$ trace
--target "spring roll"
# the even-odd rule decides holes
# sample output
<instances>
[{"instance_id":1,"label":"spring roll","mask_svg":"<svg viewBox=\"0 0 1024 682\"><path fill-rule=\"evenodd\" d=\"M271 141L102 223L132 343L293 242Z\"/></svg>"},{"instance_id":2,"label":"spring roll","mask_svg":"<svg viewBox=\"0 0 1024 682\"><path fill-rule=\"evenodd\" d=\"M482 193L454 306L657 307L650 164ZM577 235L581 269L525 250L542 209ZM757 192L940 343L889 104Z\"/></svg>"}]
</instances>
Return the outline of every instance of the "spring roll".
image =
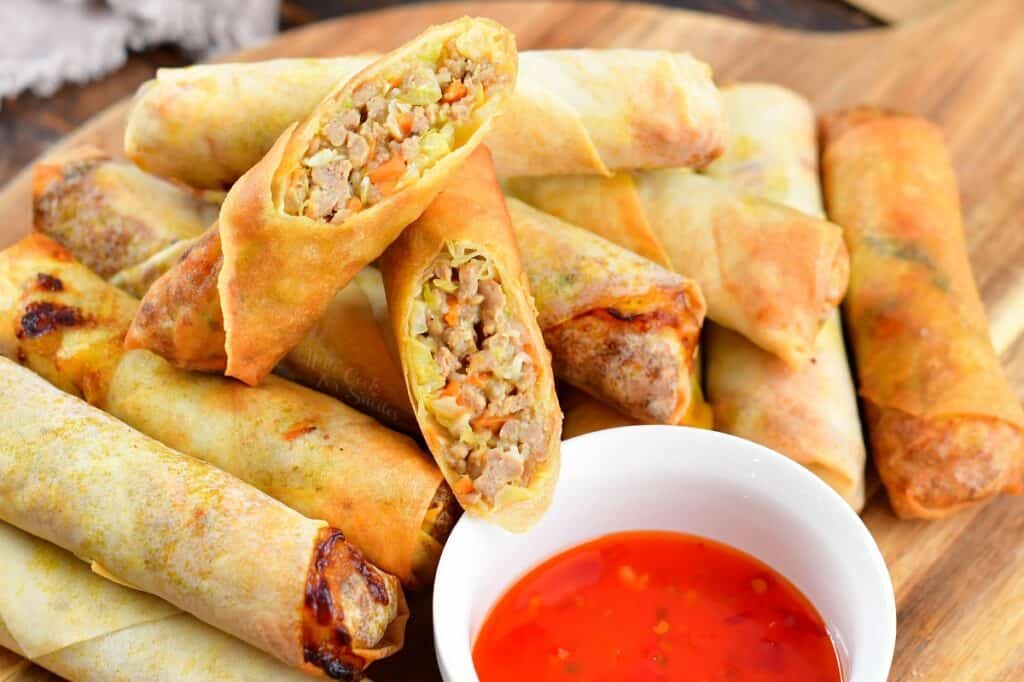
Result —
<instances>
[{"instance_id":1,"label":"spring roll","mask_svg":"<svg viewBox=\"0 0 1024 682\"><path fill-rule=\"evenodd\" d=\"M709 323L704 341L707 395L715 410L715 428L765 445L806 466L837 491L858 512L864 507L866 451L837 308L831 313L815 342L812 359L796 371L733 331ZM706 168L705 173L819 218L824 216L819 184L815 116L809 104L800 95L779 86L763 84L742 84L722 89L732 137L724 155Z\"/></svg>"},{"instance_id":2,"label":"spring roll","mask_svg":"<svg viewBox=\"0 0 1024 682\"><path fill-rule=\"evenodd\" d=\"M516 80L517 58L512 34L493 21L468 17L432 28L334 88L304 120L286 130L266 155L230 188L218 218L223 259L217 283L225 330L226 374L255 386L323 315L332 297L383 250L429 204L476 146Z\"/></svg>"},{"instance_id":3,"label":"spring roll","mask_svg":"<svg viewBox=\"0 0 1024 682\"><path fill-rule=\"evenodd\" d=\"M990 339L984 308L972 276L965 240L955 174L940 129L920 118L863 107L829 116L823 120L824 149L822 163L826 204L830 217L842 225L852 259L850 291L843 308L850 334L874 460L895 512L902 517L940 518L1003 493L1020 493L1024 461L1024 411L1003 373Z\"/></svg>"},{"instance_id":4,"label":"spring roll","mask_svg":"<svg viewBox=\"0 0 1024 682\"><path fill-rule=\"evenodd\" d=\"M39 234L0 253L0 352L25 364L56 384L165 444L224 469L310 517L322 519L338 528L378 566L398 576L410 588L430 583L445 539L455 519L456 505L439 472L411 439L393 432L364 415L323 394L273 376L256 391L220 376L192 374L175 368L148 351L124 351L121 341L138 303L75 262L66 251ZM34 311L47 311L51 318L82 322L20 335L14 333Z\"/></svg>"},{"instance_id":5,"label":"spring roll","mask_svg":"<svg viewBox=\"0 0 1024 682\"><path fill-rule=\"evenodd\" d=\"M410 398L426 442L464 509L516 532L534 525L549 505L558 475L561 420L550 361L530 297L529 286L489 151L484 146L475 151L441 194L386 252L380 261L394 333Z\"/></svg>"},{"instance_id":6,"label":"spring roll","mask_svg":"<svg viewBox=\"0 0 1024 682\"><path fill-rule=\"evenodd\" d=\"M372 661L400 649L407 612L398 580L367 563L360 552L325 522L307 518L217 468L161 445L5 358L0 358L0 393L15 397L0 414L0 519L51 542L93 563L101 574L157 596L297 668L338 678L352 677ZM38 307L22 318L19 330L23 337L35 337L48 328L76 323L65 313Z\"/></svg>"},{"instance_id":7,"label":"spring roll","mask_svg":"<svg viewBox=\"0 0 1024 682\"><path fill-rule=\"evenodd\" d=\"M177 242L197 236L216 219L219 205L215 193L199 192L177 186L150 175L127 163L114 161L95 148L72 148L68 153L37 164L34 169L33 186L34 228L74 251L83 251L89 255L83 262L103 277L108 277ZM79 226L83 222L94 227L85 233ZM80 241L87 235L89 242Z\"/></svg>"},{"instance_id":8,"label":"spring roll","mask_svg":"<svg viewBox=\"0 0 1024 682\"><path fill-rule=\"evenodd\" d=\"M521 53L518 87L487 137L500 176L609 173L609 169L702 166L720 153L725 141L725 121L709 67L688 55L654 51L616 50L559 50ZM325 60L297 59L245 64L224 64L160 70L155 79L141 86L128 117L124 146L129 157L145 170L204 188L226 189L262 157L287 125L306 116L337 82L346 80L369 58L345 57Z\"/></svg>"},{"instance_id":9,"label":"spring roll","mask_svg":"<svg viewBox=\"0 0 1024 682\"><path fill-rule=\"evenodd\" d=\"M676 271L697 281L707 300L709 318L738 332L797 369L809 359L820 327L845 293L849 263L838 226L750 194L728 184L680 169L636 173L630 177L605 178L582 176L535 179L518 177L507 184L512 194L545 211L632 248L632 244L620 238L626 225L642 239L653 238L660 242Z\"/></svg>"},{"instance_id":10,"label":"spring roll","mask_svg":"<svg viewBox=\"0 0 1024 682\"><path fill-rule=\"evenodd\" d=\"M146 680L150 682L245 682L251 680L279 680L283 682L301 682L310 678L230 636L203 623L158 598L103 579L72 554L2 522L0 527L0 620L0 643L41 666L71 680ZM59 678L31 665L27 660L0 648L0 680L7 682L55 682Z\"/></svg>"},{"instance_id":11,"label":"spring roll","mask_svg":"<svg viewBox=\"0 0 1024 682\"><path fill-rule=\"evenodd\" d=\"M596 431L642 423L617 411L611 407L568 385L562 384L558 391L560 403L564 415L562 433L563 440ZM709 429L713 427L713 414L710 406L701 400L692 402L690 411L675 425ZM695 372L692 378L694 395L700 395L700 372Z\"/></svg>"},{"instance_id":12,"label":"spring roll","mask_svg":"<svg viewBox=\"0 0 1024 682\"><path fill-rule=\"evenodd\" d=\"M590 233L537 210L517 200L508 199L508 209L522 252L544 339L551 352L556 375L626 415L643 422L676 424L703 400L693 381L700 331L705 312L704 299L696 283Z\"/></svg>"}]
</instances>

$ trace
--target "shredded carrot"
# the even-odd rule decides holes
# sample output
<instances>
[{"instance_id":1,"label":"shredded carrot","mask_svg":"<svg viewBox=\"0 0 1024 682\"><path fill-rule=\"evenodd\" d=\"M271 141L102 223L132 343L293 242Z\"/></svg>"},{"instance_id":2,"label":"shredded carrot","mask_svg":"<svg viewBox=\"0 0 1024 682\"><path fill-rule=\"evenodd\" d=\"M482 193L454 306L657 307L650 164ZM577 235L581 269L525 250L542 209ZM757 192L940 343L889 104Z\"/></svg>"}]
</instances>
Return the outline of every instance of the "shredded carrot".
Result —
<instances>
[{"instance_id":1,"label":"shredded carrot","mask_svg":"<svg viewBox=\"0 0 1024 682\"><path fill-rule=\"evenodd\" d=\"M348 199L345 205L347 209L354 212L359 210L362 206L361 200L357 197L352 196Z\"/></svg>"},{"instance_id":2,"label":"shredded carrot","mask_svg":"<svg viewBox=\"0 0 1024 682\"><path fill-rule=\"evenodd\" d=\"M406 112L399 115L397 121L400 129L406 137L411 134L413 123L413 118L412 113Z\"/></svg>"},{"instance_id":3,"label":"shredded carrot","mask_svg":"<svg viewBox=\"0 0 1024 682\"><path fill-rule=\"evenodd\" d=\"M467 494L473 492L475 488L471 479L467 476L463 476L456 481L453 487L453 491L457 494Z\"/></svg>"},{"instance_id":4,"label":"shredded carrot","mask_svg":"<svg viewBox=\"0 0 1024 682\"><path fill-rule=\"evenodd\" d=\"M406 165L403 159L399 156L395 155L373 170L368 173L371 181L385 197L393 193L398 182L404 174L406 170Z\"/></svg>"},{"instance_id":5,"label":"shredded carrot","mask_svg":"<svg viewBox=\"0 0 1024 682\"><path fill-rule=\"evenodd\" d=\"M455 80L448 85L443 93L442 100L447 103L451 103L460 100L466 95L468 91L464 84L461 81Z\"/></svg>"},{"instance_id":6,"label":"shredded carrot","mask_svg":"<svg viewBox=\"0 0 1024 682\"><path fill-rule=\"evenodd\" d=\"M455 326L458 322L461 305L453 296L449 295L448 298L448 309L444 316L445 322L450 326Z\"/></svg>"},{"instance_id":7,"label":"shredded carrot","mask_svg":"<svg viewBox=\"0 0 1024 682\"><path fill-rule=\"evenodd\" d=\"M498 430L510 419L510 416L486 415L482 415L471 422L474 431L485 429L493 431Z\"/></svg>"},{"instance_id":8,"label":"shredded carrot","mask_svg":"<svg viewBox=\"0 0 1024 682\"><path fill-rule=\"evenodd\" d=\"M481 388L485 387L492 374L489 372L483 372L478 374L472 375L467 378L467 382L476 387Z\"/></svg>"},{"instance_id":9,"label":"shredded carrot","mask_svg":"<svg viewBox=\"0 0 1024 682\"><path fill-rule=\"evenodd\" d=\"M453 380L449 380L441 392L442 396L450 397L454 397L459 393L460 387L459 383Z\"/></svg>"}]
</instances>

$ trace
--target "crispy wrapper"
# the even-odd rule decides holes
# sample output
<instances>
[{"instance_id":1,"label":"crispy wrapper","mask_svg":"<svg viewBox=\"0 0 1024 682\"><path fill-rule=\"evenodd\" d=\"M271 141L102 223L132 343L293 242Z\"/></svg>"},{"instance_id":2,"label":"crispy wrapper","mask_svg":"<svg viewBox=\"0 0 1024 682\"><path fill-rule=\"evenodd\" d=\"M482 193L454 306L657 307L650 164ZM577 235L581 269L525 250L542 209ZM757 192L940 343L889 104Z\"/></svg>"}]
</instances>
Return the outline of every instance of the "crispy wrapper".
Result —
<instances>
[{"instance_id":1,"label":"crispy wrapper","mask_svg":"<svg viewBox=\"0 0 1024 682\"><path fill-rule=\"evenodd\" d=\"M150 682L244 682L257 679L299 682L310 678L246 644L195 619L156 597L121 586L99 576L71 553L0 522L0 553L5 558L0 564L0 643L38 663L39 667L5 649L0 649L0 679L4 682L56 682L59 678L44 671L43 667L71 680L146 680Z\"/></svg>"},{"instance_id":2,"label":"crispy wrapper","mask_svg":"<svg viewBox=\"0 0 1024 682\"><path fill-rule=\"evenodd\" d=\"M627 415L645 422L673 424L679 422L702 398L691 377L695 372L700 331L706 309L698 284L593 234L551 216L512 198L507 204L521 249L539 315L538 319L558 377Z\"/></svg>"},{"instance_id":3,"label":"crispy wrapper","mask_svg":"<svg viewBox=\"0 0 1024 682\"><path fill-rule=\"evenodd\" d=\"M453 500L438 471L411 439L393 432L364 415L323 394L273 376L255 390L219 376L193 374L170 366L164 359L146 351L125 351L120 343L137 303L72 260L58 247L38 235L0 253L0 349L57 384L165 444L224 469L310 517L322 519L339 529L375 563L413 587L430 582L456 511ZM34 310L71 323L17 336L18 323Z\"/></svg>"},{"instance_id":4,"label":"crispy wrapper","mask_svg":"<svg viewBox=\"0 0 1024 682\"><path fill-rule=\"evenodd\" d=\"M493 21L468 17L432 28L331 90L320 104L302 122L285 130L269 152L231 187L218 219L224 260L217 281L225 328L226 374L253 385L269 373L286 352L294 348L326 309L332 297L364 267L377 257L397 235L425 209L483 137L491 117L498 111L506 93L514 86L517 64L513 35ZM454 148L425 170L420 178L379 202L335 224L288 213L283 206L294 169L301 167L313 139L319 134L329 114L366 83L386 79L397 65L417 60L419 55L456 37L472 35L481 58L486 56L501 77L488 94L488 100L474 110Z\"/></svg>"},{"instance_id":5,"label":"crispy wrapper","mask_svg":"<svg viewBox=\"0 0 1024 682\"><path fill-rule=\"evenodd\" d=\"M736 333L711 323L704 338L707 396L714 407L717 429L761 443L803 464L829 484L858 512L863 507L866 455L855 392L846 354L838 310L833 310L816 340L811 361L796 370ZM740 84L722 89L732 137L724 155L707 167L705 173L814 216L823 216L818 170L815 116L809 104L800 95L779 86L764 84Z\"/></svg>"},{"instance_id":6,"label":"crispy wrapper","mask_svg":"<svg viewBox=\"0 0 1024 682\"><path fill-rule=\"evenodd\" d=\"M515 195L541 209L631 248L652 238L660 242L676 271L696 280L706 297L709 318L738 332L796 368L810 357L818 331L847 288L848 260L840 229L828 222L747 193L728 184L680 169L638 172L631 177L574 176L550 178L516 178L507 187Z\"/></svg>"},{"instance_id":7,"label":"crispy wrapper","mask_svg":"<svg viewBox=\"0 0 1024 682\"><path fill-rule=\"evenodd\" d=\"M384 253L381 263L390 314L409 393L422 432L436 460L467 512L515 531L524 531L540 519L550 502L559 471L561 418L550 360L530 296L530 287L488 149L477 150L423 215ZM543 450L532 454L534 465L525 472L526 485L507 484L499 490L492 501L466 498L472 490L461 483L469 479L453 469L447 449L453 445L426 405L427 395L419 380L419 357L415 351L411 324L413 304L420 295L424 282L431 277L436 257L455 244L478 253L491 264L506 301L506 311L524 335L524 349L531 355L536 376L529 401L541 421Z\"/></svg>"},{"instance_id":8,"label":"crispy wrapper","mask_svg":"<svg viewBox=\"0 0 1024 682\"><path fill-rule=\"evenodd\" d=\"M93 563L98 573L160 597L295 667L336 676L356 674L370 661L400 649L407 612L397 579L367 564L361 554L323 521L310 520L217 468L161 445L5 358L0 358L0 393L16 397L0 415L0 519L50 541ZM41 320L22 317L22 335L33 335ZM59 315L54 322L63 326L67 320Z\"/></svg>"},{"instance_id":9,"label":"crispy wrapper","mask_svg":"<svg viewBox=\"0 0 1024 682\"><path fill-rule=\"evenodd\" d=\"M609 173L609 169L702 166L721 152L725 141L725 120L709 67L688 55L654 51L615 49L611 50L558 50L521 53L517 88L487 138L500 176ZM332 88L370 61L366 56L320 60L300 59L163 69L140 89L128 118L125 142L126 153L143 169L199 187L226 188L256 163L291 122L303 119Z\"/></svg>"},{"instance_id":10,"label":"crispy wrapper","mask_svg":"<svg viewBox=\"0 0 1024 682\"><path fill-rule=\"evenodd\" d=\"M1024 461L1024 411L1003 373L989 337L984 308L972 276L966 248L956 178L941 132L934 125L916 117L863 108L827 116L822 124L825 143L822 162L826 203L830 217L842 225L852 261L850 291L843 308L851 337L874 460L896 513L904 517L939 518L1003 492L1020 492Z\"/></svg>"},{"instance_id":11,"label":"crispy wrapper","mask_svg":"<svg viewBox=\"0 0 1024 682\"><path fill-rule=\"evenodd\" d=\"M227 189L259 160L288 126L308 115L335 86L348 80L373 62L371 55L328 59L295 59L245 63L199 65L176 69L159 68L156 78L143 84L136 94L125 131L124 152L141 168L151 173L180 180L193 187Z\"/></svg>"},{"instance_id":12,"label":"crispy wrapper","mask_svg":"<svg viewBox=\"0 0 1024 682\"><path fill-rule=\"evenodd\" d=\"M127 163L113 161L105 154L93 148L79 147L35 165L33 179L34 228L75 252L84 251L89 256L82 262L102 276L107 277L128 266L132 265L177 242L197 236L216 218L219 204L216 193L189 190L147 174Z\"/></svg>"}]
</instances>

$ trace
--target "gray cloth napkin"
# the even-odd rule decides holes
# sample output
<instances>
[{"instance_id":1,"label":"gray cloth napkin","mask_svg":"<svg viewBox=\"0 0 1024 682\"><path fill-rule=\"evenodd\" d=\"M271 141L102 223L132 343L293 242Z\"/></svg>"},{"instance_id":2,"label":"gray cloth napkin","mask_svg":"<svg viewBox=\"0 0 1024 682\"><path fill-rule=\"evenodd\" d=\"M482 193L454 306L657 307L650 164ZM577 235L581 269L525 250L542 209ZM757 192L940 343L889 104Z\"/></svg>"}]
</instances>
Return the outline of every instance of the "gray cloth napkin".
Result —
<instances>
[{"instance_id":1,"label":"gray cloth napkin","mask_svg":"<svg viewBox=\"0 0 1024 682\"><path fill-rule=\"evenodd\" d=\"M0 0L0 26L3 30L0 40L0 97L17 94L29 89L42 96L50 95L65 82L82 83L112 71L124 64L129 49L141 49L161 43L175 43L202 58L265 40L277 30L279 0Z\"/></svg>"}]
</instances>

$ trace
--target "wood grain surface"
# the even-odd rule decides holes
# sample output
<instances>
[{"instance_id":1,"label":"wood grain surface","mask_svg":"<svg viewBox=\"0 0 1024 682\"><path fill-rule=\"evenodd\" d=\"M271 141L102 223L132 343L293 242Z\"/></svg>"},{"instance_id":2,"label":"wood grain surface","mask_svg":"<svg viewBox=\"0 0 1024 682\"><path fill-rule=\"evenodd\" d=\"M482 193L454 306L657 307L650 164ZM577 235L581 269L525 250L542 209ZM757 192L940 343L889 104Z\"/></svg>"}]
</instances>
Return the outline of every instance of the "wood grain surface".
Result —
<instances>
[{"instance_id":1,"label":"wood grain surface","mask_svg":"<svg viewBox=\"0 0 1024 682\"><path fill-rule=\"evenodd\" d=\"M804 93L821 112L861 103L873 103L926 115L944 127L960 179L971 261L988 312L995 344L1019 397L1024 392L1024 165L1019 158L1024 142L1024 4L1021 0L961 1L902 27L845 34L810 34L756 26L729 19L649 6L586 2L426 4L351 17L290 32L267 46L241 54L244 59L290 56L332 55L392 47L431 24L464 14L489 15L514 30L523 49L546 47L646 47L690 51L713 65L719 81L762 80L777 82ZM892 681L996 682L1024 680L1024 498L1005 498L938 523L897 521L882 492L876 490L863 517L883 551L896 587L899 629ZM437 680L429 627L429 593L413 597L414 614L407 651L373 669L378 682ZM26 170L0 196L0 246L9 243L30 229L29 177ZM119 153L126 103L118 103L69 136L62 146L88 141Z\"/></svg>"}]
</instances>

